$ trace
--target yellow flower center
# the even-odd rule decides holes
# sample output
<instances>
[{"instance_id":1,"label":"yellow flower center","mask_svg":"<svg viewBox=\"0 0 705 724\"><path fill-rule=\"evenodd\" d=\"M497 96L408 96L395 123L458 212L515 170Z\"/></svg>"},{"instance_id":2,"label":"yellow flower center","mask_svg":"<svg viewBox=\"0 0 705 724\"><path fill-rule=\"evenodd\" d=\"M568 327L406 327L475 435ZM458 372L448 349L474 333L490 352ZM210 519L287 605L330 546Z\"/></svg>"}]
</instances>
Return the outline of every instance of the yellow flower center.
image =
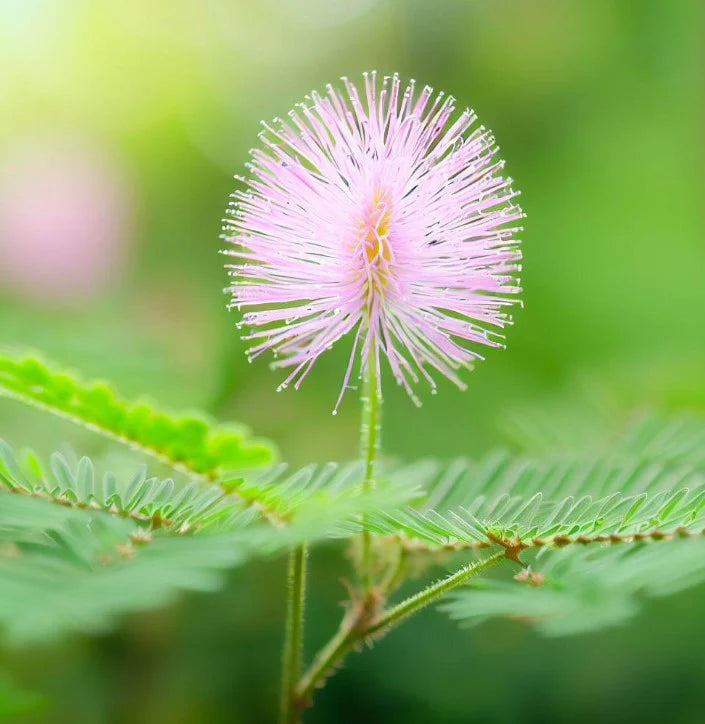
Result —
<instances>
[{"instance_id":1,"label":"yellow flower center","mask_svg":"<svg viewBox=\"0 0 705 724\"><path fill-rule=\"evenodd\" d=\"M391 259L391 251L389 247L388 240L391 212L389 201L389 194L384 191L376 191L372 198L371 210L366 224L361 224L361 228L368 228L363 243L367 261L371 264L380 259L388 263Z\"/></svg>"},{"instance_id":2,"label":"yellow flower center","mask_svg":"<svg viewBox=\"0 0 705 724\"><path fill-rule=\"evenodd\" d=\"M392 212L389 193L384 190L375 190L364 217L358 225L361 236L362 251L368 264L367 275L367 298L372 293L380 293L387 284L392 260L392 252L389 239Z\"/></svg>"}]
</instances>

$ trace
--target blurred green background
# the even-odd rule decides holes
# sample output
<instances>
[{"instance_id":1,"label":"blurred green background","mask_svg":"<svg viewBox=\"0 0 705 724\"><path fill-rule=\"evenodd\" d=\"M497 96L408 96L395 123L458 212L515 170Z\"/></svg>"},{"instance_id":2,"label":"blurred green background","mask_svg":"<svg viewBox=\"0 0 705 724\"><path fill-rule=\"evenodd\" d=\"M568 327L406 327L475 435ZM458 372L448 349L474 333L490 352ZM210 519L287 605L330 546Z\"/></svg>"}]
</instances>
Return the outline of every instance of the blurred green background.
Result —
<instances>
[{"instance_id":1,"label":"blurred green background","mask_svg":"<svg viewBox=\"0 0 705 724\"><path fill-rule=\"evenodd\" d=\"M351 395L331 418L347 354L343 344L323 358L300 391L275 392L278 377L264 363L247 365L224 296L219 219L263 119L283 114L312 88L371 69L402 74L454 94L494 130L528 215L524 240L525 310L517 312L507 351L495 353L473 373L465 395L446 384L418 410L392 385L385 400L385 452L402 456L473 454L498 444L517 445L510 421L539 419L561 444L590 444L638 405L705 408L705 241L703 231L704 4L698 0L209 0L123 0L0 0L0 344L28 346L69 367L113 380L124 394L148 393L171 407L204 406L219 416L242 420L279 442L284 459L296 464L355 455L359 407ZM649 604L640 618L616 630L563 640L542 639L518 622L495 623L464 633L436 613L425 613L346 666L319 696L309 722L421 722L705 721L703 588ZM189 596L166 610L129 618L116 634L0 654L0 714L29 722L269 722L275 713L285 564L275 559L232 574L222 596ZM0 405L0 437L47 451L68 443L80 451L129 465L105 442L5 402ZM311 575L310 648L321 641L340 615L337 549L315 551Z\"/></svg>"}]
</instances>

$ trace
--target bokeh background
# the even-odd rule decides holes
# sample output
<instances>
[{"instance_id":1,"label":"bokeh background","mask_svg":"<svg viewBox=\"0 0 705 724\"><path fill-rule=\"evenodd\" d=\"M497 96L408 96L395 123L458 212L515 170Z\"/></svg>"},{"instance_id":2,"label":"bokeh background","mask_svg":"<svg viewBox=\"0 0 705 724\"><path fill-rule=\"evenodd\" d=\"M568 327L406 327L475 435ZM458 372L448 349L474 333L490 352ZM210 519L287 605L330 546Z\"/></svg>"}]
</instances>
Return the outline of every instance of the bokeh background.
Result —
<instances>
[{"instance_id":1,"label":"bokeh background","mask_svg":"<svg viewBox=\"0 0 705 724\"><path fill-rule=\"evenodd\" d=\"M355 456L359 408L351 395L331 418L346 355L341 347L325 356L300 391L275 392L277 378L264 363L247 365L224 296L219 220L263 118L281 115L312 88L371 69L399 73L453 93L495 131L527 213L524 262L525 309L517 314L507 350L494 354L471 375L469 392L459 394L447 383L418 410L393 387L385 399L385 451L400 456L475 454L496 445L539 444L537 429L560 445L592 444L639 406L705 408L705 264L703 159L705 5L697 0L212 0L0 0L0 344L30 347L67 366L115 381L124 395L147 393L173 408L204 407L220 417L242 420L279 443L284 458L295 464ZM705 721L704 588L646 605L642 615L619 629L563 640L542 639L519 622L498 622L464 633L436 613L425 613L350 663L319 696L309 722L460 722ZM0 654L0 716L49 723L269 722L275 717L285 564L275 559L232 574L223 595L186 597L165 610L128 618L117 633ZM106 442L7 403L0 404L0 437L45 451L64 445L127 465ZM312 557L311 650L339 617L338 550L321 548Z\"/></svg>"}]
</instances>

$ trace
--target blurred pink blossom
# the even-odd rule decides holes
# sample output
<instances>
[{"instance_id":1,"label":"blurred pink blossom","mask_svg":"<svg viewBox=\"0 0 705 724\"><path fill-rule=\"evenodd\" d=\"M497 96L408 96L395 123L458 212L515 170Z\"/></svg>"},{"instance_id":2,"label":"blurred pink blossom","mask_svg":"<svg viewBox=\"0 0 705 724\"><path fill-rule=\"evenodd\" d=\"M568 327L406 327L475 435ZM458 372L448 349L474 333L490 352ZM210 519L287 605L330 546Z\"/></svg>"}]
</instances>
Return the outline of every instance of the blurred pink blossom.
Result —
<instances>
[{"instance_id":1,"label":"blurred pink blossom","mask_svg":"<svg viewBox=\"0 0 705 724\"><path fill-rule=\"evenodd\" d=\"M41 302L75 302L98 296L116 282L124 271L127 260L130 212L130 195L122 173L107 153L88 145L52 139L43 139L30 143L17 144L0 167L0 289Z\"/></svg>"}]
</instances>

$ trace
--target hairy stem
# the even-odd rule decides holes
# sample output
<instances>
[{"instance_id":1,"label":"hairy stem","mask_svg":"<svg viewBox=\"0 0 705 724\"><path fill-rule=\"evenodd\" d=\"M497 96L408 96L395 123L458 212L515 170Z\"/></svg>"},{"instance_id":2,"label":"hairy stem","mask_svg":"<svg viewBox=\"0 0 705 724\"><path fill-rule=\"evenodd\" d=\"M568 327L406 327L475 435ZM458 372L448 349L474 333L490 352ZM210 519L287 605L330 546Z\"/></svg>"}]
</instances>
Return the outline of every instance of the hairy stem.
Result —
<instances>
[{"instance_id":1,"label":"hairy stem","mask_svg":"<svg viewBox=\"0 0 705 724\"><path fill-rule=\"evenodd\" d=\"M359 631L356 630L356 617L348 612L341 623L336 633L324 647L318 653L313 663L300 680L295 692L295 697L300 709L310 705L312 694L315 688L323 683L332 670L345 656L353 646L359 635Z\"/></svg>"},{"instance_id":2,"label":"hairy stem","mask_svg":"<svg viewBox=\"0 0 705 724\"><path fill-rule=\"evenodd\" d=\"M364 493L374 489L376 478L377 461L381 442L381 410L382 400L380 383L377 366L378 362L376 349L372 346L369 353L365 375L362 401L363 405L361 428L361 452L365 465L363 484ZM371 538L363 517L363 531L361 535L360 575L364 589L369 590L372 583Z\"/></svg>"},{"instance_id":3,"label":"hairy stem","mask_svg":"<svg viewBox=\"0 0 705 724\"><path fill-rule=\"evenodd\" d=\"M295 687L301 672L302 647L305 594L306 561L307 553L306 547L302 545L292 550L289 555L287 586L287 615L284 646L282 660L282 674L280 708L280 724L297 724L301 719L301 709L296 706L295 695Z\"/></svg>"},{"instance_id":4,"label":"hairy stem","mask_svg":"<svg viewBox=\"0 0 705 724\"><path fill-rule=\"evenodd\" d=\"M477 573L497 563L506 557L505 551L500 551L480 561L467 564L454 573L422 590L389 609L376 618L366 630L365 635L369 636L395 625L414 613L434 602L448 591L464 582Z\"/></svg>"},{"instance_id":5,"label":"hairy stem","mask_svg":"<svg viewBox=\"0 0 705 724\"><path fill-rule=\"evenodd\" d=\"M461 584L477 573L497 563L505 557L505 551L499 551L480 561L467 564L454 573L435 583L380 614L369 618L370 612L364 601L355 603L347 613L334 637L321 649L308 671L304 674L296 688L295 697L301 708L309 705L313 692L356 645L375 636L380 636L416 612L434 602L448 591Z\"/></svg>"}]
</instances>

